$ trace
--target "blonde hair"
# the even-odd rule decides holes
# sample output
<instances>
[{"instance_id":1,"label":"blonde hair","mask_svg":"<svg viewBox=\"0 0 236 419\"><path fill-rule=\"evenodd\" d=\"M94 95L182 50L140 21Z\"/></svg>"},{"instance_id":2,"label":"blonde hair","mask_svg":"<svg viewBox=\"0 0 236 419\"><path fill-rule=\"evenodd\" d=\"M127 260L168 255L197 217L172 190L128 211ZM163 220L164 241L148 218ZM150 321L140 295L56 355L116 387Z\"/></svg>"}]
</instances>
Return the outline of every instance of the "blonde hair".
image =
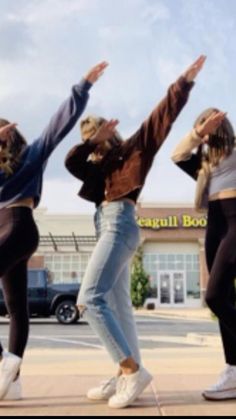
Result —
<instances>
[{"instance_id":1,"label":"blonde hair","mask_svg":"<svg viewBox=\"0 0 236 419\"><path fill-rule=\"evenodd\" d=\"M81 121L81 126L80 124L81 130L81 132L83 141L85 141L93 137L104 122L106 122L107 121L103 118L99 118L94 116L88 116L87 118Z\"/></svg>"}]
</instances>

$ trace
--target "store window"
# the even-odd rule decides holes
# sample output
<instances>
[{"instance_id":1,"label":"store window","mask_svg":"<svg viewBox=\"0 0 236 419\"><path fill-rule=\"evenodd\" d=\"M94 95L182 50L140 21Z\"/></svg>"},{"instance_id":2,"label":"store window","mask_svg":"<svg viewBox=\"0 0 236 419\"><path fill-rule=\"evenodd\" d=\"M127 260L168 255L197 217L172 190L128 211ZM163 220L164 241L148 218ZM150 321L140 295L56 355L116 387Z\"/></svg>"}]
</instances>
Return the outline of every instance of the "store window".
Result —
<instances>
[{"instance_id":1,"label":"store window","mask_svg":"<svg viewBox=\"0 0 236 419\"><path fill-rule=\"evenodd\" d=\"M195 254L144 254L144 265L145 269L150 276L151 286L151 290L149 298L159 298L158 291L158 272L186 272L187 299L200 299L200 262L199 255Z\"/></svg>"},{"instance_id":2,"label":"store window","mask_svg":"<svg viewBox=\"0 0 236 419\"><path fill-rule=\"evenodd\" d=\"M82 253L80 254L58 254L60 255L50 254L45 256L45 267L49 270L51 281L54 283L81 283L83 279L91 254L89 253Z\"/></svg>"}]
</instances>

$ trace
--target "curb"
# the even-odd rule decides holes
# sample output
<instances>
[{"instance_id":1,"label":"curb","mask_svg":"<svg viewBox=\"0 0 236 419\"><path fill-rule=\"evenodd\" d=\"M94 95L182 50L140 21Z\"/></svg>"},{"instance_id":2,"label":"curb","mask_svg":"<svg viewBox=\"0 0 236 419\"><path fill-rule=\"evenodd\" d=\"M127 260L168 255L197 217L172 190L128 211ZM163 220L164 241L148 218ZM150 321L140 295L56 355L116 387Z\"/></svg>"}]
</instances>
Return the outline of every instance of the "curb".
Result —
<instances>
[{"instance_id":1,"label":"curb","mask_svg":"<svg viewBox=\"0 0 236 419\"><path fill-rule=\"evenodd\" d=\"M216 347L216 348L221 346L221 340L219 336L212 335L212 336L207 335L203 335L190 333L190 334L187 335L187 341L190 343L194 343L202 346L211 347Z\"/></svg>"}]
</instances>

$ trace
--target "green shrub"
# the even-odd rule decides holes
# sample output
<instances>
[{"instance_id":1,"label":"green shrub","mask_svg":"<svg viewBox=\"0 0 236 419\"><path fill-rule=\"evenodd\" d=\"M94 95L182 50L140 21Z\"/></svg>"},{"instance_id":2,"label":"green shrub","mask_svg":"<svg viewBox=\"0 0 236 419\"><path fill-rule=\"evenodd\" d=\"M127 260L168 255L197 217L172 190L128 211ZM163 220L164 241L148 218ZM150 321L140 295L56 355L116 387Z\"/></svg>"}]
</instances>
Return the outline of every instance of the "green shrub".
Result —
<instances>
[{"instance_id":1,"label":"green shrub","mask_svg":"<svg viewBox=\"0 0 236 419\"><path fill-rule=\"evenodd\" d=\"M140 248L137 253L134 259L132 270L131 281L131 294L133 306L136 308L139 308L143 307L146 300L150 291L150 284L149 275L145 272L143 264L143 252L142 248Z\"/></svg>"}]
</instances>

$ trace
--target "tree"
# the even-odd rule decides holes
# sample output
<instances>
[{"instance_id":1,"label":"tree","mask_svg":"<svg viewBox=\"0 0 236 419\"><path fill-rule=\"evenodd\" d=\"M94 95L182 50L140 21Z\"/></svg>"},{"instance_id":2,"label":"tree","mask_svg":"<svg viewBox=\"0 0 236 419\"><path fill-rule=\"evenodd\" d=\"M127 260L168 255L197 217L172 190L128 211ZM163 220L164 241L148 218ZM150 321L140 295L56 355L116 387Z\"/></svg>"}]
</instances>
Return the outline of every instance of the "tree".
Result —
<instances>
[{"instance_id":1,"label":"tree","mask_svg":"<svg viewBox=\"0 0 236 419\"><path fill-rule=\"evenodd\" d=\"M150 289L150 280L149 275L145 272L143 264L143 249L141 248L140 247L134 259L132 270L131 281L131 294L133 306L136 308L142 308L148 296Z\"/></svg>"}]
</instances>

